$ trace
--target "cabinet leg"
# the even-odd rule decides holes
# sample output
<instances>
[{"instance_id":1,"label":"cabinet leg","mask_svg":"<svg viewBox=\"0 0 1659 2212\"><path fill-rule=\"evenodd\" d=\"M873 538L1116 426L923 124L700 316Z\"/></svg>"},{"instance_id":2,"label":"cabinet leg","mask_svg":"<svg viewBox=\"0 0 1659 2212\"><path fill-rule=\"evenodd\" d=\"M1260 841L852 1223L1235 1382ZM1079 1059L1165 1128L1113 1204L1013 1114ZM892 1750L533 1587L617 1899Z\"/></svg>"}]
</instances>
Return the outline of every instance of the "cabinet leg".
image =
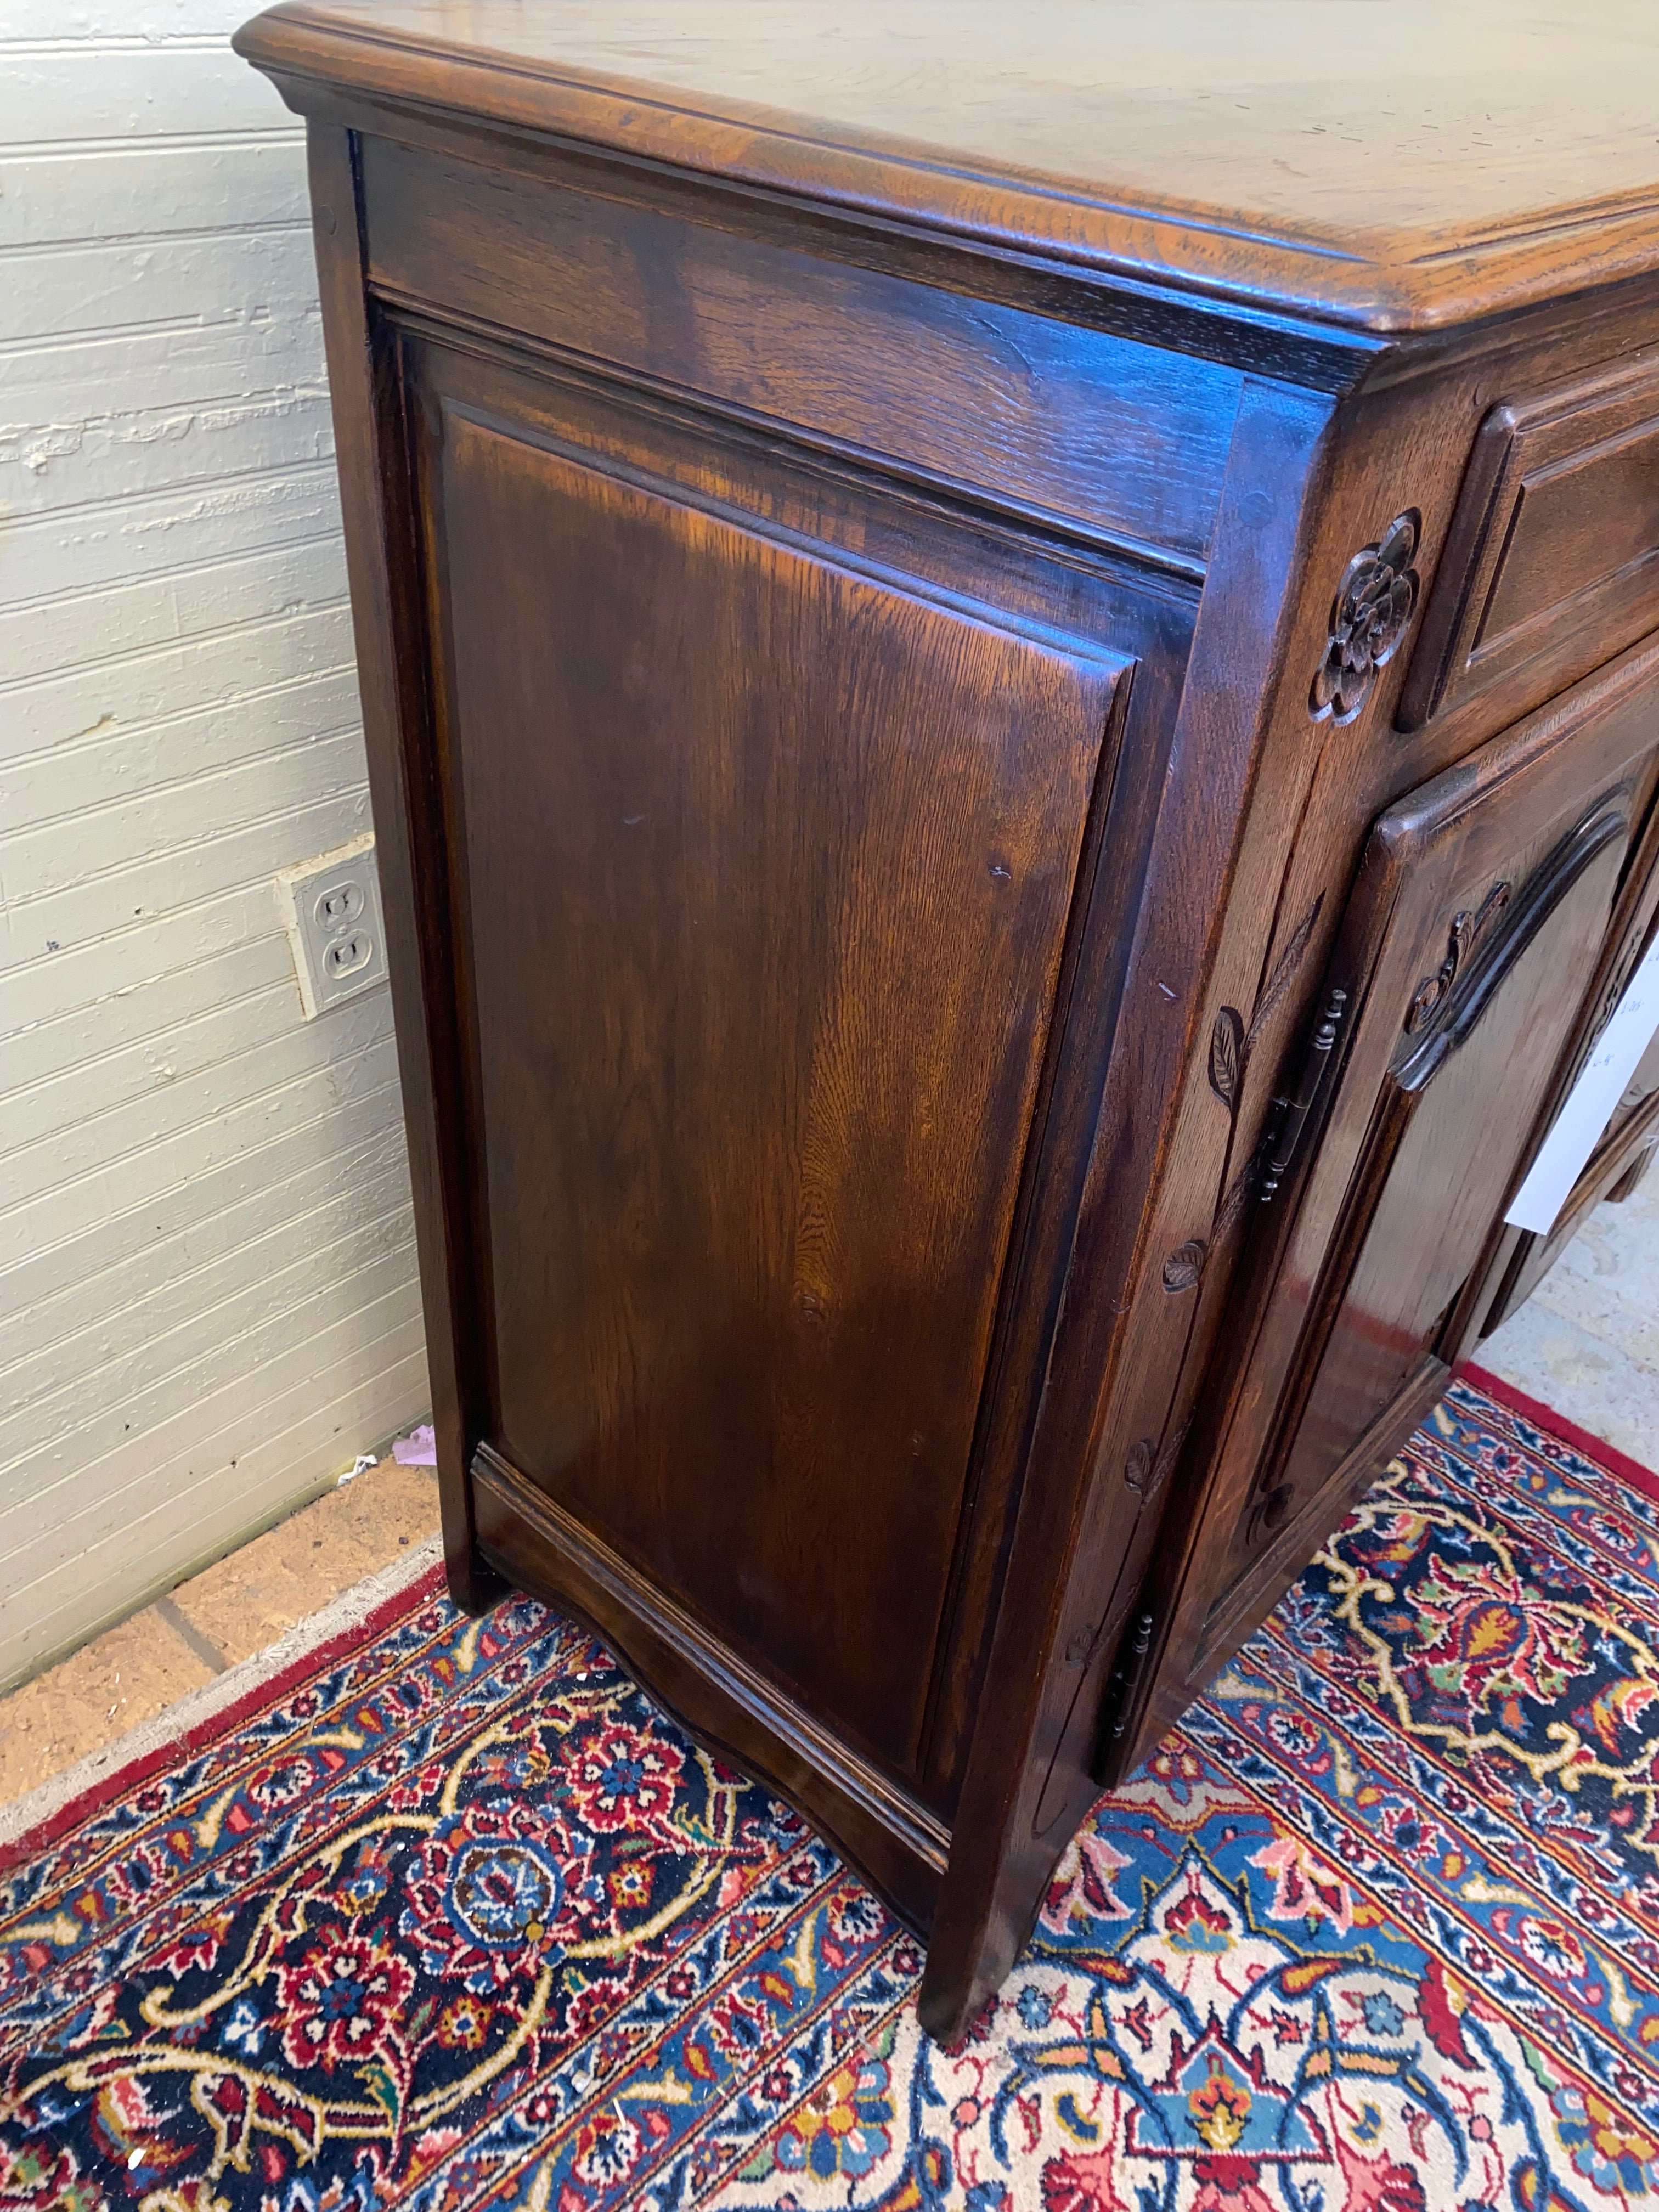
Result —
<instances>
[{"instance_id":1,"label":"cabinet leg","mask_svg":"<svg viewBox=\"0 0 1659 2212\"><path fill-rule=\"evenodd\" d=\"M452 1600L460 1610L475 1618L487 1613L513 1592L513 1586L474 1550L458 1559L446 1557L448 1590Z\"/></svg>"},{"instance_id":2,"label":"cabinet leg","mask_svg":"<svg viewBox=\"0 0 1659 2212\"><path fill-rule=\"evenodd\" d=\"M957 1899L942 1895L939 1913L931 1931L918 2011L923 2029L933 2041L946 2047L960 2039L1006 1979L1030 1936L1059 1863L1073 1836L1076 1822L1060 1824L1056 1837L1047 1841L1026 1836L1022 1847L1009 1852L997 1871L992 1893L981 1915L956 1916ZM1092 1786L1085 1784L1082 1797L1086 1809L1094 1802Z\"/></svg>"},{"instance_id":3,"label":"cabinet leg","mask_svg":"<svg viewBox=\"0 0 1659 2212\"><path fill-rule=\"evenodd\" d=\"M445 1438L441 1436L439 1474L444 1553L449 1595L459 1608L474 1618L483 1614L511 1594L514 1586L485 1560L478 1547L473 1522L468 1477L446 1464Z\"/></svg>"}]
</instances>

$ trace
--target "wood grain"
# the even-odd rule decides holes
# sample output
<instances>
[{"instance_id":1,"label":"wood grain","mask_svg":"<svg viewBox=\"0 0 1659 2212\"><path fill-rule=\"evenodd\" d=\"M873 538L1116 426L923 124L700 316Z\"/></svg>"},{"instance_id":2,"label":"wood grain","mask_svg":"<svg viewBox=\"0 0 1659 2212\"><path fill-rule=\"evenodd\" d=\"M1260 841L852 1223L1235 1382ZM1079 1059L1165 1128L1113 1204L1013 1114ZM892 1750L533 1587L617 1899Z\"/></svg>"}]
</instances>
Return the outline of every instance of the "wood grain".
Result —
<instances>
[{"instance_id":1,"label":"wood grain","mask_svg":"<svg viewBox=\"0 0 1659 2212\"><path fill-rule=\"evenodd\" d=\"M387 296L423 303L441 295L448 313L546 340L563 351L722 403L748 421L785 426L823 448L864 453L921 483L951 489L1202 575L1242 380L1228 368L943 289L920 289L893 276L524 178L499 179L469 161L443 160L373 139L364 152L365 220L373 283ZM613 273L631 267L653 271L649 291L617 286Z\"/></svg>"},{"instance_id":2,"label":"wood grain","mask_svg":"<svg viewBox=\"0 0 1659 2212\"><path fill-rule=\"evenodd\" d=\"M494 1432L515 1465L785 1680L811 1683L829 1711L899 1769L912 1765L1079 855L1120 666L870 582L715 514L629 484L440 402L432 465L452 674L446 713L465 847L467 956L477 981L477 1117L489 1162L481 1242L494 1310Z\"/></svg>"},{"instance_id":3,"label":"wood grain","mask_svg":"<svg viewBox=\"0 0 1659 2212\"><path fill-rule=\"evenodd\" d=\"M1530 708L1645 634L1659 618L1659 358L1640 355L1605 374L1498 405L1482 424L1465 478L1434 600L1424 617L1422 645L1400 704L1401 726L1416 729L1431 715L1491 696L1510 716Z\"/></svg>"},{"instance_id":4,"label":"wood grain","mask_svg":"<svg viewBox=\"0 0 1659 2212\"><path fill-rule=\"evenodd\" d=\"M1184 1617L1170 1665L1178 1682L1198 1684L1272 1605L1305 1559L1307 1531L1339 1519L1362 1436L1391 1450L1404 1432L1390 1410L1422 1412L1422 1361L1433 1358L1445 1376L1460 1352L1453 1314L1465 1282L1480 1275L1489 1235L1518 1173L1610 915L1634 805L1651 781L1654 651L1649 647L1385 811L1373 832L1322 988L1343 988L1356 1011L1322 1130L1261 1237L1273 1255L1238 1343L1249 1348L1222 1465L1232 1469L1202 1501L1179 1581L1164 1586L1164 1607ZM1426 1018L1413 1024L1424 973L1437 963L1454 915L1478 911L1498 884L1510 895ZM1138 1742L1178 1709L1179 1691L1155 1691ZM1573 843L1586 817L1599 828L1582 855Z\"/></svg>"},{"instance_id":5,"label":"wood grain","mask_svg":"<svg viewBox=\"0 0 1659 2212\"><path fill-rule=\"evenodd\" d=\"M1434 328L1560 295L1593 275L1604 283L1659 267L1652 113L1659 77L1659 25L1616 0L1581 7L1557 0L1520 18L1500 0L1396 0L1385 10L1340 0L1179 0L1152 13L1128 0L1048 5L1012 14L987 0L914 0L901 15L872 0L787 0L684 8L635 0L597 13L577 0L550 0L532 12L495 0L341 0L275 9L238 33L239 51L292 86L345 84L416 108L463 107L495 125L583 141L710 175L884 215L983 242L1036 249L1074 263L1384 331Z\"/></svg>"}]
</instances>

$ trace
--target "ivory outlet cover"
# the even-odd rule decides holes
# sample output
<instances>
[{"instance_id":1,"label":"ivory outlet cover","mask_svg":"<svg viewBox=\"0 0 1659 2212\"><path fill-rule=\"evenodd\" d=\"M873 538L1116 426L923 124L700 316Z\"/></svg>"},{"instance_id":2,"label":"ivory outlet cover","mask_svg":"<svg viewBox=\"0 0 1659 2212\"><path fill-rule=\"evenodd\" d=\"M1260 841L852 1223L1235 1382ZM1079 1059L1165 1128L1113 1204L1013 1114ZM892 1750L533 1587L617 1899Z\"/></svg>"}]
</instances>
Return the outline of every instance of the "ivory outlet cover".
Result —
<instances>
[{"instance_id":1,"label":"ivory outlet cover","mask_svg":"<svg viewBox=\"0 0 1659 2212\"><path fill-rule=\"evenodd\" d=\"M307 1019L387 980L383 917L373 834L280 872L275 880L278 902L290 939L305 1015Z\"/></svg>"}]
</instances>

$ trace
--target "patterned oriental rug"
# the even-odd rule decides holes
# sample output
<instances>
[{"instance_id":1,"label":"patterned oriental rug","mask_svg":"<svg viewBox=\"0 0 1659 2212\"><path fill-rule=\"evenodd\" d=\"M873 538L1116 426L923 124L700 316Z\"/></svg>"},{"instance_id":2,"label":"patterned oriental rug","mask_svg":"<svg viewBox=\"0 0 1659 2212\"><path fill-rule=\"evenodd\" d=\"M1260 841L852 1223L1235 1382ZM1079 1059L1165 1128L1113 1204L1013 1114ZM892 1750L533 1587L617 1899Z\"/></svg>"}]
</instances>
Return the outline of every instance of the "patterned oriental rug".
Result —
<instances>
[{"instance_id":1,"label":"patterned oriental rug","mask_svg":"<svg viewBox=\"0 0 1659 2212\"><path fill-rule=\"evenodd\" d=\"M1536 2212L1649 2205L1659 2192L1659 1599L1653 1478L1596 1461L1498 1397L1462 1386L1424 1427L1262 1632L1128 1786L1101 1802L1052 1886L1035 1937L993 2010L951 2054L921 2038L913 2007L919 1948L790 1811L690 1744L586 1633L524 1599L469 1623L436 1593L43 1845L0 1883L0 2203L53 2212L324 2212L484 2208L1017 2212Z\"/></svg>"}]
</instances>

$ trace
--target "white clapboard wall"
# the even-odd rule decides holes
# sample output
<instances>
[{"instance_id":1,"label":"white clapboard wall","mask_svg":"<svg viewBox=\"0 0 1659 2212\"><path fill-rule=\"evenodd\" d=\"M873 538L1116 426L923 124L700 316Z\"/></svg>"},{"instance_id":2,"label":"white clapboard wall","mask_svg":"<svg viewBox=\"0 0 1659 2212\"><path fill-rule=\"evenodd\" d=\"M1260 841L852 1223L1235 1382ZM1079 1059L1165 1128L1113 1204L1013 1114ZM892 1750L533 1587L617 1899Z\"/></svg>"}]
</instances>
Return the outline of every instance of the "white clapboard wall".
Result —
<instances>
[{"instance_id":1,"label":"white clapboard wall","mask_svg":"<svg viewBox=\"0 0 1659 2212\"><path fill-rule=\"evenodd\" d=\"M384 988L305 1022L272 877L370 827L299 128L267 84L228 51L234 0L0 0L0 1686L38 1667L286 1510L424 1407L426 1382L390 1002Z\"/></svg>"}]
</instances>

